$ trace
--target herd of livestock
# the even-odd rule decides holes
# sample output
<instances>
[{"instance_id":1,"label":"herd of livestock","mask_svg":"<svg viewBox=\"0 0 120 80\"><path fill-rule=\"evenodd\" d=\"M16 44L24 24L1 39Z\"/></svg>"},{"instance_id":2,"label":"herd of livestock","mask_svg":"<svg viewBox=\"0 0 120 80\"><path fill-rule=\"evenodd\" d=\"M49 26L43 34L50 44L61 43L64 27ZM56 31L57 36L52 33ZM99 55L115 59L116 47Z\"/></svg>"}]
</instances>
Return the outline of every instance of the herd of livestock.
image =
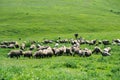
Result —
<instances>
[{"instance_id":1,"label":"herd of livestock","mask_svg":"<svg viewBox=\"0 0 120 80\"><path fill-rule=\"evenodd\" d=\"M111 54L110 55L111 49L111 47L107 47L106 45L116 45L120 46L120 39L116 39L111 41L111 42L108 40L86 40L82 38L74 39L69 39L71 40L65 39L64 40L59 38L58 40L45 40L41 42L33 41L25 42L27 41L21 42L23 43L19 43L16 41L4 41L0 43L0 48L8 48L12 50L6 55L11 58L15 57L18 58L22 56L24 57L33 58L40 58L56 56L68 55L71 56L77 55L83 57L81 56L85 57L88 57L92 55L93 54L99 54L99 53L103 56L110 56ZM85 45L83 44L93 45L95 49L91 50L87 48L81 49L81 45ZM50 47L52 46L46 46L43 44L54 44L54 46ZM102 49L98 46L100 45L104 45L105 46L104 49ZM69 44L72 46L67 47L63 44ZM64 45L60 47L60 46L58 45L62 44ZM29 42L29 46L28 44Z\"/></svg>"}]
</instances>

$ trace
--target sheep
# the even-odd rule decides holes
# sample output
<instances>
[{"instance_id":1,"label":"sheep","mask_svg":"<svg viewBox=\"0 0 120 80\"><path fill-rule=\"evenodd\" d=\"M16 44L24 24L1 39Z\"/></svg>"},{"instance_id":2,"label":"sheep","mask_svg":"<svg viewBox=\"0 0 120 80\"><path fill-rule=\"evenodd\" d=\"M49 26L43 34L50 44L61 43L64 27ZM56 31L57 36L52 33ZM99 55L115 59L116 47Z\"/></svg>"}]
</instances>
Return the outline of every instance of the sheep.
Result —
<instances>
[{"instance_id":1,"label":"sheep","mask_svg":"<svg viewBox=\"0 0 120 80\"><path fill-rule=\"evenodd\" d=\"M104 49L101 54L103 55L101 56L110 56L111 54L110 55L111 49L110 47L106 47L108 48L104 48Z\"/></svg>"},{"instance_id":2,"label":"sheep","mask_svg":"<svg viewBox=\"0 0 120 80\"><path fill-rule=\"evenodd\" d=\"M7 46L11 44L15 44L17 42L13 41L5 41L0 43L3 45L7 45Z\"/></svg>"},{"instance_id":3,"label":"sheep","mask_svg":"<svg viewBox=\"0 0 120 80\"><path fill-rule=\"evenodd\" d=\"M73 55L73 53L71 47L67 47L66 50L66 54L69 55Z\"/></svg>"},{"instance_id":4,"label":"sheep","mask_svg":"<svg viewBox=\"0 0 120 80\"><path fill-rule=\"evenodd\" d=\"M54 53L53 52L52 48L50 47L46 48L48 49L43 50L44 56L47 57L52 57Z\"/></svg>"},{"instance_id":5,"label":"sheep","mask_svg":"<svg viewBox=\"0 0 120 80\"><path fill-rule=\"evenodd\" d=\"M75 53L73 54L79 54L79 49L80 51L79 47L73 46L71 47L72 51L73 52Z\"/></svg>"},{"instance_id":6,"label":"sheep","mask_svg":"<svg viewBox=\"0 0 120 80\"><path fill-rule=\"evenodd\" d=\"M88 57L92 55L92 51L90 50L85 50L85 56Z\"/></svg>"},{"instance_id":7,"label":"sheep","mask_svg":"<svg viewBox=\"0 0 120 80\"><path fill-rule=\"evenodd\" d=\"M46 49L50 46L39 46L41 47L37 48L37 51Z\"/></svg>"},{"instance_id":8,"label":"sheep","mask_svg":"<svg viewBox=\"0 0 120 80\"><path fill-rule=\"evenodd\" d=\"M44 44L53 43L53 41L51 40L44 40L43 42Z\"/></svg>"},{"instance_id":9,"label":"sheep","mask_svg":"<svg viewBox=\"0 0 120 80\"><path fill-rule=\"evenodd\" d=\"M59 45L57 42L54 47L58 47Z\"/></svg>"},{"instance_id":10,"label":"sheep","mask_svg":"<svg viewBox=\"0 0 120 80\"><path fill-rule=\"evenodd\" d=\"M90 41L86 40L86 44L93 45L95 45L97 41L98 40L92 40Z\"/></svg>"},{"instance_id":11,"label":"sheep","mask_svg":"<svg viewBox=\"0 0 120 80\"><path fill-rule=\"evenodd\" d=\"M120 39L116 39L114 40L113 41L113 42L120 43Z\"/></svg>"},{"instance_id":12,"label":"sheep","mask_svg":"<svg viewBox=\"0 0 120 80\"><path fill-rule=\"evenodd\" d=\"M119 47L120 45L120 39L116 39L112 41L114 42L112 43L116 43Z\"/></svg>"},{"instance_id":13,"label":"sheep","mask_svg":"<svg viewBox=\"0 0 120 80\"><path fill-rule=\"evenodd\" d=\"M104 51L109 52L111 52L111 48L110 47L104 48L103 52Z\"/></svg>"},{"instance_id":14,"label":"sheep","mask_svg":"<svg viewBox=\"0 0 120 80\"><path fill-rule=\"evenodd\" d=\"M110 52L104 51L102 52L102 56L110 56L112 54L108 53Z\"/></svg>"},{"instance_id":15,"label":"sheep","mask_svg":"<svg viewBox=\"0 0 120 80\"><path fill-rule=\"evenodd\" d=\"M71 44L73 45L78 43L78 41L76 40L71 40Z\"/></svg>"},{"instance_id":16,"label":"sheep","mask_svg":"<svg viewBox=\"0 0 120 80\"><path fill-rule=\"evenodd\" d=\"M13 58L13 57L17 57L17 60L22 54L23 56L23 52L20 50L13 50L8 53L8 57Z\"/></svg>"},{"instance_id":17,"label":"sheep","mask_svg":"<svg viewBox=\"0 0 120 80\"><path fill-rule=\"evenodd\" d=\"M78 54L80 57L84 55L84 50L80 50L79 49Z\"/></svg>"},{"instance_id":18,"label":"sheep","mask_svg":"<svg viewBox=\"0 0 120 80\"><path fill-rule=\"evenodd\" d=\"M61 55L60 54L60 49L56 48L54 48L52 49L55 56Z\"/></svg>"},{"instance_id":19,"label":"sheep","mask_svg":"<svg viewBox=\"0 0 120 80\"><path fill-rule=\"evenodd\" d=\"M108 40L104 40L101 42L105 45L110 45L110 42Z\"/></svg>"},{"instance_id":20,"label":"sheep","mask_svg":"<svg viewBox=\"0 0 120 80\"><path fill-rule=\"evenodd\" d=\"M93 53L97 53L95 54L102 53L102 49L101 51L100 47L96 46L92 52Z\"/></svg>"},{"instance_id":21,"label":"sheep","mask_svg":"<svg viewBox=\"0 0 120 80\"><path fill-rule=\"evenodd\" d=\"M14 49L15 48L15 44L11 44L6 48Z\"/></svg>"},{"instance_id":22,"label":"sheep","mask_svg":"<svg viewBox=\"0 0 120 80\"><path fill-rule=\"evenodd\" d=\"M98 43L97 41L95 45L97 46L103 43L102 42L101 40L98 40Z\"/></svg>"},{"instance_id":23,"label":"sheep","mask_svg":"<svg viewBox=\"0 0 120 80\"><path fill-rule=\"evenodd\" d=\"M59 48L58 48L60 52L59 53L60 56L64 54L65 52L66 54L66 47L64 46Z\"/></svg>"},{"instance_id":24,"label":"sheep","mask_svg":"<svg viewBox=\"0 0 120 80\"><path fill-rule=\"evenodd\" d=\"M80 47L80 45L77 41L77 43L73 44L74 47Z\"/></svg>"},{"instance_id":25,"label":"sheep","mask_svg":"<svg viewBox=\"0 0 120 80\"><path fill-rule=\"evenodd\" d=\"M70 42L66 39L64 40L59 40L59 43L66 43Z\"/></svg>"},{"instance_id":26,"label":"sheep","mask_svg":"<svg viewBox=\"0 0 120 80\"><path fill-rule=\"evenodd\" d=\"M44 54L42 50L38 50L40 51L36 51L33 55L34 58L43 58L44 56Z\"/></svg>"},{"instance_id":27,"label":"sheep","mask_svg":"<svg viewBox=\"0 0 120 80\"><path fill-rule=\"evenodd\" d=\"M41 48L39 47L42 45L38 44L36 46L37 48Z\"/></svg>"},{"instance_id":28,"label":"sheep","mask_svg":"<svg viewBox=\"0 0 120 80\"><path fill-rule=\"evenodd\" d=\"M26 43L22 43L20 47L21 50L24 50L26 45L24 44Z\"/></svg>"},{"instance_id":29,"label":"sheep","mask_svg":"<svg viewBox=\"0 0 120 80\"><path fill-rule=\"evenodd\" d=\"M32 44L29 49L30 50L34 50L36 47L36 45L34 44Z\"/></svg>"},{"instance_id":30,"label":"sheep","mask_svg":"<svg viewBox=\"0 0 120 80\"><path fill-rule=\"evenodd\" d=\"M5 45L0 45L0 48L7 48L7 46Z\"/></svg>"},{"instance_id":31,"label":"sheep","mask_svg":"<svg viewBox=\"0 0 120 80\"><path fill-rule=\"evenodd\" d=\"M17 41L15 44L15 48L19 48L19 43Z\"/></svg>"},{"instance_id":32,"label":"sheep","mask_svg":"<svg viewBox=\"0 0 120 80\"><path fill-rule=\"evenodd\" d=\"M83 50L82 49L82 53L83 55L81 56L85 56L88 57L92 55L92 51L86 48Z\"/></svg>"},{"instance_id":33,"label":"sheep","mask_svg":"<svg viewBox=\"0 0 120 80\"><path fill-rule=\"evenodd\" d=\"M30 58L31 56L32 58L32 51L25 51L24 53L23 51L23 56L26 57Z\"/></svg>"}]
</instances>

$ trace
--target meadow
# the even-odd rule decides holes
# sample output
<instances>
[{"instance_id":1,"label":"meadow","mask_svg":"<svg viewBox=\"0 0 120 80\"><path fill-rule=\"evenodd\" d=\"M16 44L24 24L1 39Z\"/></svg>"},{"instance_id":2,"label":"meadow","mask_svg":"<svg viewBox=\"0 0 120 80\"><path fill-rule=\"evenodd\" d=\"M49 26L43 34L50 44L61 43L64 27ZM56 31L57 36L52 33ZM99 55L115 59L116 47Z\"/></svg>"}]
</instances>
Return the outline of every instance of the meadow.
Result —
<instances>
[{"instance_id":1,"label":"meadow","mask_svg":"<svg viewBox=\"0 0 120 80\"><path fill-rule=\"evenodd\" d=\"M74 38L74 33L78 33L80 38L80 36L81 36L88 40L95 39L101 40L106 39L110 40L119 38L120 40L120 0L0 0L0 41L16 41L21 42L25 41L34 40L41 41L45 39L57 39L59 36L63 39L70 38ZM0 47L0 80L119 80L120 74L120 50L119 46L114 45L109 45L112 49L111 56L105 57L104 58L101 54L97 55L93 54L92 56L85 58L87 57L71 56L62 56L49 58L39 59L33 59L25 58L21 57L20 59L12 58L14 59L7 58L7 53L11 50L9 49L1 49ZM87 47L91 49L93 49L93 47L86 45L80 46L82 47ZM18 39L21 38L21 40Z\"/></svg>"}]
</instances>

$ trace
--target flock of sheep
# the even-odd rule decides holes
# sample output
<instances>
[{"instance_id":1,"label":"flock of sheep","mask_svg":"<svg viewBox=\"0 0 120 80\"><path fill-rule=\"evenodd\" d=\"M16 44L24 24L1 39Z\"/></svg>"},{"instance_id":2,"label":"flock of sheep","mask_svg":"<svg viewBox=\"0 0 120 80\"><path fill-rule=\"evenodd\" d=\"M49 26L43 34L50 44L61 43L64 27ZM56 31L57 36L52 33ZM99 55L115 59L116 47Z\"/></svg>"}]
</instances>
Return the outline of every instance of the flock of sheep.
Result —
<instances>
[{"instance_id":1,"label":"flock of sheep","mask_svg":"<svg viewBox=\"0 0 120 80\"><path fill-rule=\"evenodd\" d=\"M88 57L95 53L97 53L95 54L101 53L102 56L110 56L111 49L110 47L106 47L102 50L99 46L100 44L101 46L101 44L106 46L107 45L116 45L120 46L120 39L116 39L111 42L108 40L101 40L103 41L99 40L100 41L96 40L91 40L91 41L83 39L83 38L70 39L70 40L67 39L61 40L61 38L57 39L59 40L45 40L42 42L40 43L43 43L43 45L42 45L39 43L35 41L30 41L29 44L31 45L26 45L29 43L25 42L24 42L20 44L16 41L4 41L0 43L0 48L8 48L13 49L6 55L11 58L15 57L18 58L22 56L24 57L35 58L42 58L56 56L68 55L71 56L77 55L83 57L81 56L85 57ZM95 46L93 50L91 50L87 48L81 49L81 47L80 46L84 44L93 45ZM60 44L64 44L62 43L66 44L70 44L72 46L68 47L65 46L59 47ZM46 46L44 44L55 44L54 47Z\"/></svg>"}]
</instances>

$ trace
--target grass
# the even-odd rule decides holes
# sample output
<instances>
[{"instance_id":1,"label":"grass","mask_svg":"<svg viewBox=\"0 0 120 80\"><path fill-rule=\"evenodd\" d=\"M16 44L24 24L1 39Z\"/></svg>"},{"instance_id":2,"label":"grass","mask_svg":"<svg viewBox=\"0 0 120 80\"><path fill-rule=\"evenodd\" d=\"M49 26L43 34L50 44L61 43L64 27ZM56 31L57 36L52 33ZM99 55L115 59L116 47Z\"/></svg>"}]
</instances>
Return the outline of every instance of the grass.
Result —
<instances>
[{"instance_id":1,"label":"grass","mask_svg":"<svg viewBox=\"0 0 120 80\"><path fill-rule=\"evenodd\" d=\"M69 37L72 35L70 34L79 33L88 34L89 37L89 33L92 34L103 33L110 32L114 33L113 34L109 34L113 36L117 33L119 34L120 32L120 25L119 20L120 22L120 16L119 14L115 14L114 12L118 12L120 11L119 0L106 0L108 1L100 0L93 0L89 1L79 0L76 1L72 0L50 0L52 1L46 0L47 1L39 0L34 0L36 1L31 0L27 1L15 0L5 0L7 1L1 0L0 3L0 28L0 35L2 39L1 40L5 39L4 40L8 39L8 40L12 39L16 39L17 40L20 36L24 41L26 38L27 35L28 36L27 39L32 39L33 37L36 39L42 39L42 38L50 36L52 38L53 38L60 35L61 36ZM113 10L113 12L109 11L112 10Z\"/></svg>"},{"instance_id":2,"label":"grass","mask_svg":"<svg viewBox=\"0 0 120 80\"><path fill-rule=\"evenodd\" d=\"M101 40L106 39L110 40L120 38L120 13L119 15L120 9L120 0L88 0L90 1L84 0L25 0L0 0L0 41L6 41L4 40L12 41L16 41L21 42L25 41L34 40L41 41L45 39L57 39L59 36L63 39L68 38L74 38L74 33L79 33L79 37L81 36L88 40L95 39ZM21 57L20 59L15 59L17 58L10 59L6 57L7 53L11 50L9 49L0 49L0 79L7 80L119 80L120 72L120 68L119 70L120 64L120 56L119 52L120 52L119 46L109 46L112 47L112 55L108 57L103 57L100 55L91 55L93 56L87 58L75 56L76 57L68 56L64 56L48 58L40 59L30 59ZM82 48L87 47L93 50L93 46L83 45ZM23 40L19 41L19 39L20 38Z\"/></svg>"},{"instance_id":3,"label":"grass","mask_svg":"<svg viewBox=\"0 0 120 80\"><path fill-rule=\"evenodd\" d=\"M71 80L75 79L78 80L80 79L85 80L92 79L99 80L97 79L104 80L109 79L111 80L116 79L114 80L119 80L120 72L119 66L120 60L120 56L119 52L120 50L118 46L111 46L112 48L111 56L106 57L102 57L102 55L98 54L99 55L93 54L93 55L89 57L69 56L61 56L57 57L53 56L52 58L34 59L24 58L22 57L19 59L14 58L12 59L6 57L6 53L10 52L8 51L10 50L0 49L1 58L0 59L0 79L11 80L41 80L39 79L44 80L48 79L51 80L62 80L60 79L67 80ZM81 46L84 47L85 45ZM91 49L93 49L92 47ZM2 52L4 53L1 53Z\"/></svg>"}]
</instances>

